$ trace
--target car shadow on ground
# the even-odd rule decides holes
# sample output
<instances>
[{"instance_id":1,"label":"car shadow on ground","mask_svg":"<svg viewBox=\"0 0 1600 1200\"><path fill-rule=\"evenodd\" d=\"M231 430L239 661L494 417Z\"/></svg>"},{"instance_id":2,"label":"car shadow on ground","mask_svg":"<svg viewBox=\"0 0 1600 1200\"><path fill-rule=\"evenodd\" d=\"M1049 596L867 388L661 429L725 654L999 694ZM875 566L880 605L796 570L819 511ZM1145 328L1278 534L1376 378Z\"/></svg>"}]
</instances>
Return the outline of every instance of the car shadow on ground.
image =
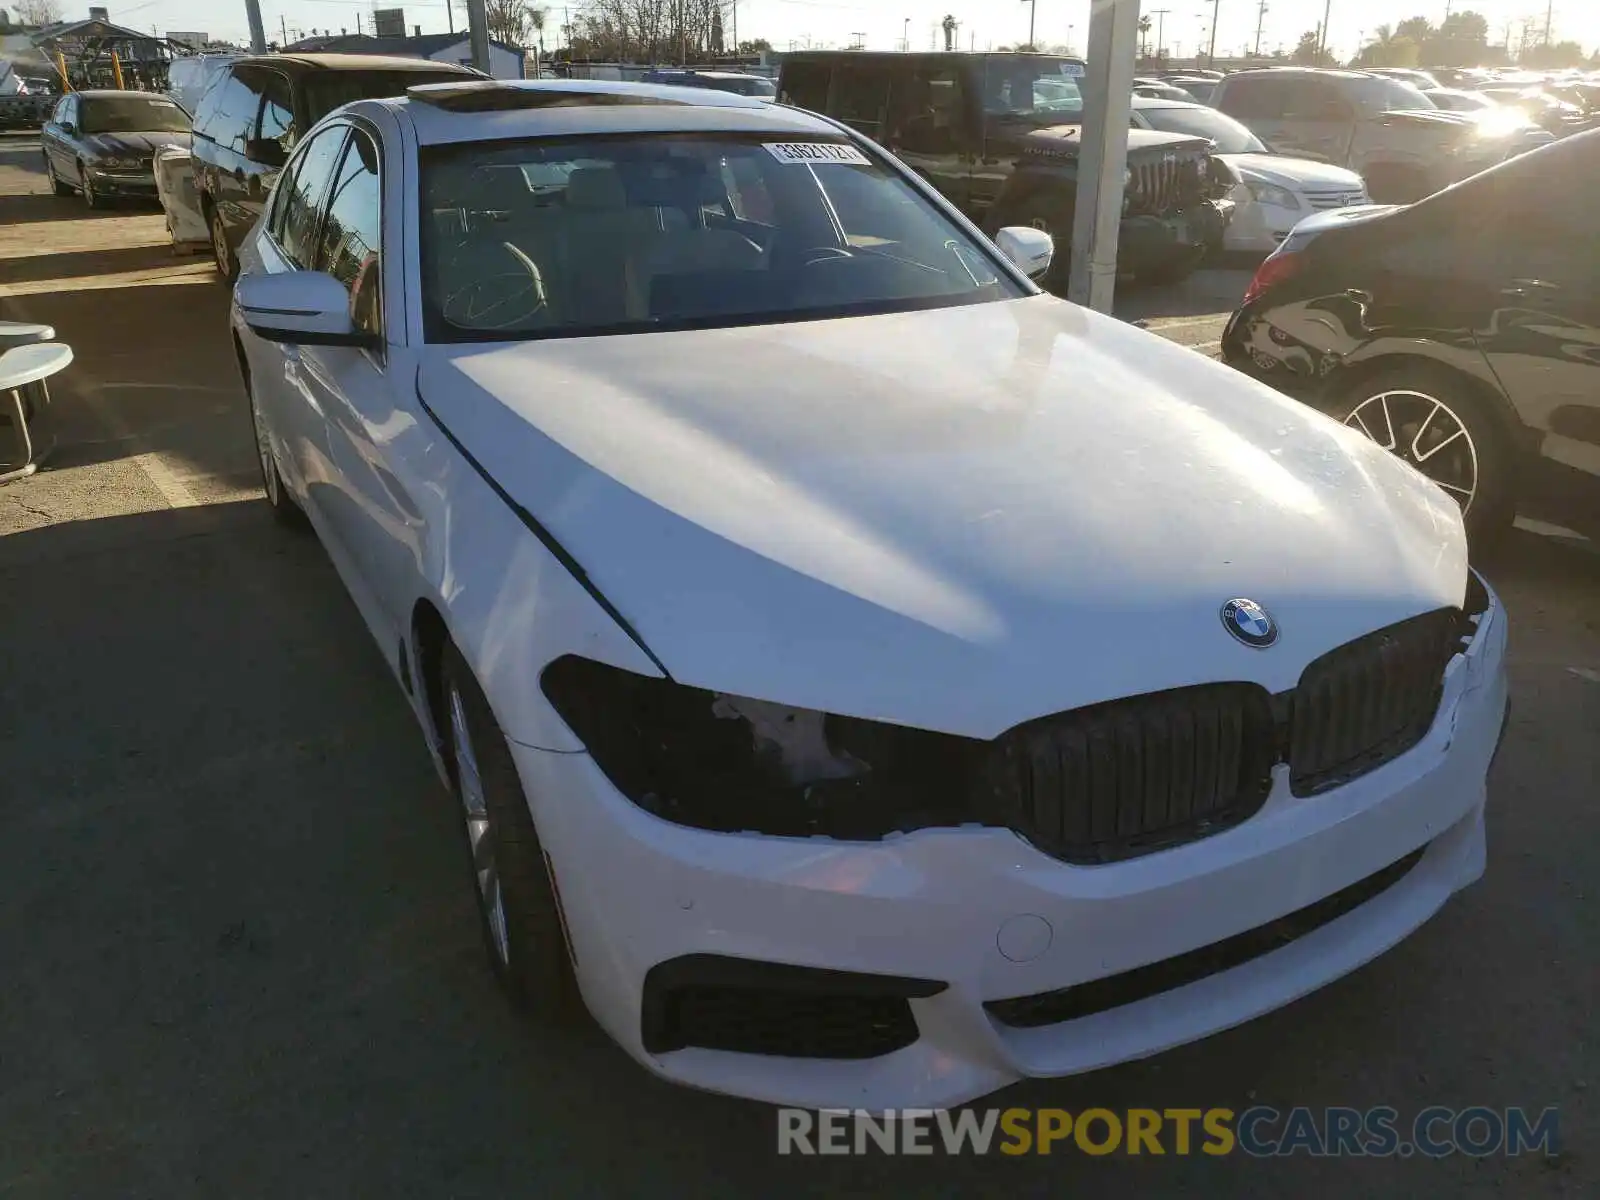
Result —
<instances>
[{"instance_id":1,"label":"car shadow on ground","mask_svg":"<svg viewBox=\"0 0 1600 1200\"><path fill-rule=\"evenodd\" d=\"M80 279L100 275L152 270L185 264L186 259L176 258L171 246L158 244L19 256L0 259L0 285L55 280Z\"/></svg>"},{"instance_id":2,"label":"car shadow on ground","mask_svg":"<svg viewBox=\"0 0 1600 1200\"><path fill-rule=\"evenodd\" d=\"M0 317L52 324L58 339L72 347L75 362L52 383L53 404L47 418L52 423L58 447L36 480L45 482L52 473L154 451L189 475L225 478L243 486L254 486L257 470L247 405L227 324L228 294L208 276L187 282L47 291L0 299ZM114 269L150 259L171 262L162 246L42 258L56 264L62 258L97 261ZM29 259L0 260L0 274Z\"/></svg>"},{"instance_id":3,"label":"car shadow on ground","mask_svg":"<svg viewBox=\"0 0 1600 1200\"><path fill-rule=\"evenodd\" d=\"M1138 1194L1249 1197L1372 1195L1533 1196L1574 1181L1569 1165L1529 1158L1399 1164L1346 1159L1273 1163L1245 1158L1089 1156L1063 1142L1049 1158L779 1157L771 1107L672 1088L633 1063L590 1025L567 1031L517 1016L500 998L485 966L453 804L438 783L401 694L315 539L279 528L261 500L64 523L0 538L0 590L15 618L0 625L0 829L0 962L6 963L7 1018L0 1027L0 1190L10 1195L510 1195L536 1189L560 1195L866 1196ZM1580 936L1524 928L1502 894L1515 835L1493 848L1499 868L1394 951L1329 988L1246 1026L1148 1060L1080 1077L1018 1085L978 1105L1109 1109L1367 1104L1556 1103L1574 1064L1539 1049L1586 1019L1548 964ZM1508 571L1596 571L1558 545L1517 537ZM1484 975L1460 947L1478 936L1496 947L1494 1003L1472 985ZM1556 824L1520 810L1502 819L1560 839ZM1512 863L1550 876L1548 848Z\"/></svg>"},{"instance_id":4,"label":"car shadow on ground","mask_svg":"<svg viewBox=\"0 0 1600 1200\"><path fill-rule=\"evenodd\" d=\"M125 217L143 212L160 212L159 206L139 201L120 201L113 205L89 209L78 196L56 196L50 193L41 175L42 192L25 195L0 195L0 225Z\"/></svg>"}]
</instances>

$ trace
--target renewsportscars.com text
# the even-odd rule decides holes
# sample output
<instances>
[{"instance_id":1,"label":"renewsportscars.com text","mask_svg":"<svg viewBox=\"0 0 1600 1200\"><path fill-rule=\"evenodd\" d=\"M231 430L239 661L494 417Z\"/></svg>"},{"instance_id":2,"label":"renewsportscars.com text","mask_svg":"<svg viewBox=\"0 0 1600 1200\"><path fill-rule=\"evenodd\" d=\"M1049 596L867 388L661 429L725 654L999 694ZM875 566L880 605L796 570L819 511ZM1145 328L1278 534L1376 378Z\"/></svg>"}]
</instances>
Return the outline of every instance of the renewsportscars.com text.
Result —
<instances>
[{"instance_id":1,"label":"renewsportscars.com text","mask_svg":"<svg viewBox=\"0 0 1600 1200\"><path fill-rule=\"evenodd\" d=\"M1559 1113L1555 1108L1427 1107L1406 1120L1395 1108L1299 1107L1284 1110L1258 1105L1240 1112L1226 1108L1043 1109L933 1110L778 1110L778 1153L783 1155L978 1154L1188 1155L1274 1157L1443 1157L1458 1153L1474 1157L1559 1154Z\"/></svg>"}]
</instances>

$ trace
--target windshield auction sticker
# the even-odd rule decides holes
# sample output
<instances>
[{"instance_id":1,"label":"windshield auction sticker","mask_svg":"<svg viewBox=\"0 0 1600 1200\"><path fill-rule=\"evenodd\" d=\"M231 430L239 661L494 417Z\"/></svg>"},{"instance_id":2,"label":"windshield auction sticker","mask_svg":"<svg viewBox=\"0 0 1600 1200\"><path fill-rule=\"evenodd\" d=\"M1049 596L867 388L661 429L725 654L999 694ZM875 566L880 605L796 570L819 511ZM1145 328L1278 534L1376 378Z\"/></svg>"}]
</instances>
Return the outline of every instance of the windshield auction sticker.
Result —
<instances>
[{"instance_id":1,"label":"windshield auction sticker","mask_svg":"<svg viewBox=\"0 0 1600 1200\"><path fill-rule=\"evenodd\" d=\"M844 164L870 166L870 161L865 154L852 145L829 143L764 143L764 148L781 162L797 164Z\"/></svg>"}]
</instances>

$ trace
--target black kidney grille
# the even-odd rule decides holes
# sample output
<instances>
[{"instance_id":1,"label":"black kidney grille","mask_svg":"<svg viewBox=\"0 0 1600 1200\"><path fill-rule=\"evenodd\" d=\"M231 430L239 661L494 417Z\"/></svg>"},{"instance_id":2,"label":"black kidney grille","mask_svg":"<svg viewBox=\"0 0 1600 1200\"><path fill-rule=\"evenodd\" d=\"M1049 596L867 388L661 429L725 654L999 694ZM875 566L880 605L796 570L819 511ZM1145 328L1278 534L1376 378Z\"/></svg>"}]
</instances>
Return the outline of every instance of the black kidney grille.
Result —
<instances>
[{"instance_id":1,"label":"black kidney grille","mask_svg":"<svg viewBox=\"0 0 1600 1200\"><path fill-rule=\"evenodd\" d=\"M1101 704L1037 720L1009 732L997 742L988 773L990 819L1010 826L1047 852L1065 861L1085 864L1115 861L1213 833L1252 815L1266 799L1278 741L1267 692L1253 684L1218 684L1185 688Z\"/></svg>"},{"instance_id":2,"label":"black kidney grille","mask_svg":"<svg viewBox=\"0 0 1600 1200\"><path fill-rule=\"evenodd\" d=\"M1291 788L1296 796L1310 795L1341 784L1397 757L1420 741L1432 723L1439 705L1444 669L1461 645L1463 615L1457 609L1442 609L1404 621L1336 648L1307 665L1293 696L1290 744Z\"/></svg>"}]
</instances>

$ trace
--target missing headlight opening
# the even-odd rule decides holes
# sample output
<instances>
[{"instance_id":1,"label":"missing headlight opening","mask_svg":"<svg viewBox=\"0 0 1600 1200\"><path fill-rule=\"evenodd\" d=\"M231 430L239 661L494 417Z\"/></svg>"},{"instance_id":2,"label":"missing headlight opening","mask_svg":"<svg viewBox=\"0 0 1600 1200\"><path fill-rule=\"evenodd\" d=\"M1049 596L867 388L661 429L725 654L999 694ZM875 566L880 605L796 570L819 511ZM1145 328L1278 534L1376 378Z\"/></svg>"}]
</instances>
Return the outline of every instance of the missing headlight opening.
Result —
<instances>
[{"instance_id":1,"label":"missing headlight opening","mask_svg":"<svg viewBox=\"0 0 1600 1200\"><path fill-rule=\"evenodd\" d=\"M1273 695L1251 682L1203 684L1112 700L1028 721L987 741L809 710L682 685L569 655L551 663L540 678L543 691L616 789L648 812L678 824L715 831L870 842L922 828L970 825L1009 829L1063 862L1092 864L1120 861L1210 836L1255 815L1269 794L1274 766L1287 762L1295 795L1312 795L1375 770L1415 746L1435 723L1447 663L1471 643L1489 602L1481 581L1470 576L1464 606L1419 614L1335 648L1309 663L1295 688Z\"/></svg>"},{"instance_id":2,"label":"missing headlight opening","mask_svg":"<svg viewBox=\"0 0 1600 1200\"><path fill-rule=\"evenodd\" d=\"M541 679L543 691L617 789L645 810L677 823L720 831L873 841L899 831L971 821L971 780L985 742L828 714L691 687L625 671L571 655L549 664Z\"/></svg>"}]
</instances>

